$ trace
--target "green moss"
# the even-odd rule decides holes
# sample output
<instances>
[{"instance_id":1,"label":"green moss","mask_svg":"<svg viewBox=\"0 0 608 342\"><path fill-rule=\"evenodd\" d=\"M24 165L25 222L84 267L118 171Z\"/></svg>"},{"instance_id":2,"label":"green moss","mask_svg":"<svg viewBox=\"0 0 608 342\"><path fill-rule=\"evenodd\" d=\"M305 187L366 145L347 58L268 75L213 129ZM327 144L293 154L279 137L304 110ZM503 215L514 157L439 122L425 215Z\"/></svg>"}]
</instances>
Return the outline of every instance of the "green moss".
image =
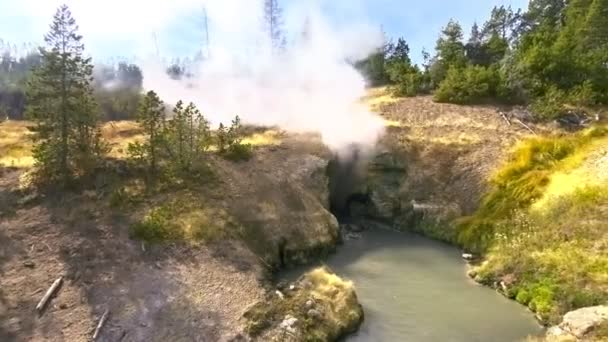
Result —
<instances>
[{"instance_id":1,"label":"green moss","mask_svg":"<svg viewBox=\"0 0 608 342\"><path fill-rule=\"evenodd\" d=\"M281 334L278 326L288 315L297 319L295 326L297 341L335 341L346 334L354 332L362 322L363 314L361 306L358 302L352 283L341 279L326 268L320 268L306 274L297 282L296 289L292 291L285 291L283 300L272 292L268 299L253 306L243 315L247 320L246 332L253 337L259 336L271 329L271 334ZM307 313L312 309L316 310L319 316L313 318ZM311 306L306 305L309 301L314 304Z\"/></svg>"}]
</instances>

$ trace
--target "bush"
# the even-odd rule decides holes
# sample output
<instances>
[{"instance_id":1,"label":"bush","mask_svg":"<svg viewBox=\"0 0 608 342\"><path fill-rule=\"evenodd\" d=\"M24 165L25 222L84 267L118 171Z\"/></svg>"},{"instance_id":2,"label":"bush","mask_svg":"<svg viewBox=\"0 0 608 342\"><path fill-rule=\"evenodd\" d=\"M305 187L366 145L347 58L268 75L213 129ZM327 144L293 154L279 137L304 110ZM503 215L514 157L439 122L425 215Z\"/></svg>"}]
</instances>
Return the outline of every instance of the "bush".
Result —
<instances>
[{"instance_id":1,"label":"bush","mask_svg":"<svg viewBox=\"0 0 608 342\"><path fill-rule=\"evenodd\" d=\"M253 149L252 145L239 143L240 144L234 144L228 148L224 155L226 159L237 162L240 161L246 161L252 158L253 154Z\"/></svg>"},{"instance_id":2,"label":"bush","mask_svg":"<svg viewBox=\"0 0 608 342\"><path fill-rule=\"evenodd\" d=\"M160 242L170 240L178 240L181 236L179 227L176 227L173 218L173 209L169 206L163 206L154 209L141 221L131 226L131 237L150 242Z\"/></svg>"},{"instance_id":3,"label":"bush","mask_svg":"<svg viewBox=\"0 0 608 342\"><path fill-rule=\"evenodd\" d=\"M252 145L242 143L243 135L243 130L239 116L236 116L228 130L221 122L216 134L216 137L218 152L225 158L232 161L238 161L249 160L252 156L253 152Z\"/></svg>"},{"instance_id":4,"label":"bush","mask_svg":"<svg viewBox=\"0 0 608 342\"><path fill-rule=\"evenodd\" d=\"M498 71L494 68L488 68L481 66L468 66L464 68L450 68L445 79L440 84L435 93L435 101L451 103L464 104L480 103L492 98L496 97L498 86L500 83L500 77Z\"/></svg>"},{"instance_id":5,"label":"bush","mask_svg":"<svg viewBox=\"0 0 608 342\"><path fill-rule=\"evenodd\" d=\"M543 96L536 98L531 105L531 109L537 118L545 120L555 119L566 113L565 104L568 95L563 91L555 87L550 87Z\"/></svg>"}]
</instances>

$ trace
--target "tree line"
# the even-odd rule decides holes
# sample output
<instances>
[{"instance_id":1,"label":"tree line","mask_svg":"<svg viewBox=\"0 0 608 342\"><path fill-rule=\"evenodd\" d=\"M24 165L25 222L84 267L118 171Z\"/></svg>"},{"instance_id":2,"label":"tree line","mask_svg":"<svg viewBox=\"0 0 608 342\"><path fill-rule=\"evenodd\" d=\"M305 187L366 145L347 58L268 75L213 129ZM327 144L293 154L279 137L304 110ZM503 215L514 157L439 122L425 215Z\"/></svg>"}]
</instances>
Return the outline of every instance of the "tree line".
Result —
<instances>
[{"instance_id":1,"label":"tree line","mask_svg":"<svg viewBox=\"0 0 608 342\"><path fill-rule=\"evenodd\" d=\"M424 62L421 67L413 64L409 57L409 47L403 38L390 42L356 65L368 78L373 85L390 84L397 95L404 96L433 93L435 101L465 104L495 102L530 105L537 119L554 119L576 108L581 111L608 103L608 0L531 0L526 11L515 11L510 7L500 6L493 9L488 20L481 25L474 24L466 42L462 27L456 20L450 20L442 30L436 43L434 56L423 50Z\"/></svg>"}]
</instances>

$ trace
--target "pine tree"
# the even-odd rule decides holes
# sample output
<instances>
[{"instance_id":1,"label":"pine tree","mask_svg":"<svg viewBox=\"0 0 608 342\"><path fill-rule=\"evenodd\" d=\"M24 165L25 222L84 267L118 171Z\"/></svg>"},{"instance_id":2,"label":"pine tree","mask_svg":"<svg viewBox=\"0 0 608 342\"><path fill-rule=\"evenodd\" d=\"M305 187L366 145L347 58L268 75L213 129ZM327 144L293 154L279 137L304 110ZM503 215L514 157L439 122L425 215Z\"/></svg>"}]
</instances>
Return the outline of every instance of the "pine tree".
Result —
<instances>
[{"instance_id":1,"label":"pine tree","mask_svg":"<svg viewBox=\"0 0 608 342\"><path fill-rule=\"evenodd\" d=\"M143 129L146 140L142 143L129 144L129 153L133 159L146 164L146 168L150 174L155 174L158 170L158 164L160 157L160 151L161 147L165 142L165 108L162 101L154 91L149 91L143 100L138 111L137 121Z\"/></svg>"},{"instance_id":2,"label":"pine tree","mask_svg":"<svg viewBox=\"0 0 608 342\"><path fill-rule=\"evenodd\" d=\"M606 52L608 52L608 0L593 0L586 16L583 28L585 48L594 49L602 49Z\"/></svg>"},{"instance_id":3,"label":"pine tree","mask_svg":"<svg viewBox=\"0 0 608 342\"><path fill-rule=\"evenodd\" d=\"M466 64L465 49L463 42L462 44L463 34L462 28L458 22L454 20L450 20L446 27L442 29L441 35L436 44L436 56L431 71L432 82L436 86L446 77L447 71L451 68L458 68L462 67Z\"/></svg>"},{"instance_id":4,"label":"pine tree","mask_svg":"<svg viewBox=\"0 0 608 342\"><path fill-rule=\"evenodd\" d=\"M45 37L46 47L40 49L42 63L35 71L28 85L28 116L36 123L35 132L36 143L33 152L40 180L57 181L64 186L68 185L75 177L85 175L93 169L107 148L101 139L95 101L93 100L91 87L93 66L90 59L83 56L84 46L81 42L82 38L78 33L78 27L68 7L64 5L59 8L53 18L50 31Z\"/></svg>"},{"instance_id":5,"label":"pine tree","mask_svg":"<svg viewBox=\"0 0 608 342\"><path fill-rule=\"evenodd\" d=\"M264 0L264 9L263 7L265 31L268 35L268 39L271 48L274 53L277 53L284 49L286 45L286 40L283 28L282 10L279 5L277 0Z\"/></svg>"}]
</instances>

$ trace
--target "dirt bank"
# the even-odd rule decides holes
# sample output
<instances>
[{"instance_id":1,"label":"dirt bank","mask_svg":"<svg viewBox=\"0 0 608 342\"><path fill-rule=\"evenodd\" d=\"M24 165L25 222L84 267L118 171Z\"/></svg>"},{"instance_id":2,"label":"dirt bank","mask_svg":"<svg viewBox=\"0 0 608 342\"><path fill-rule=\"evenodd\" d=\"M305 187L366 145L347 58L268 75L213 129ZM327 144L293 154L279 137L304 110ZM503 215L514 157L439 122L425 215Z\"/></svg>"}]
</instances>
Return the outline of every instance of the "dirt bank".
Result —
<instances>
[{"instance_id":1,"label":"dirt bank","mask_svg":"<svg viewBox=\"0 0 608 342\"><path fill-rule=\"evenodd\" d=\"M285 135L277 131L258 130L248 138L256 147L254 158L248 162L234 163L209 155L209 163L213 176L190 189L174 190L170 188L146 196L124 198L119 196L136 188L136 182L104 175L96 180L94 187L77 193L36 194L30 189L23 190L23 176L30 165L13 165L21 168L3 167L0 172L0 341L89 341L101 314L109 308L110 315L98 341L226 341L238 339L246 323L242 316L248 307L263 299L267 290L269 269L304 262L334 248L338 238L337 222L327 210L329 206L325 171L329 155L316 136ZM186 208L195 208L197 212L179 212L199 221L188 221L181 215L175 220L184 230L193 229L187 222L195 222L203 240L192 239L152 245L130 238L130 227L158 207L176 200ZM135 138L138 133L131 125L118 124L110 135L115 157L124 156L125 139ZM34 308L47 289L60 276L64 277L63 286L39 318ZM19 159L27 158L27 150L9 146Z\"/></svg>"}]
</instances>

